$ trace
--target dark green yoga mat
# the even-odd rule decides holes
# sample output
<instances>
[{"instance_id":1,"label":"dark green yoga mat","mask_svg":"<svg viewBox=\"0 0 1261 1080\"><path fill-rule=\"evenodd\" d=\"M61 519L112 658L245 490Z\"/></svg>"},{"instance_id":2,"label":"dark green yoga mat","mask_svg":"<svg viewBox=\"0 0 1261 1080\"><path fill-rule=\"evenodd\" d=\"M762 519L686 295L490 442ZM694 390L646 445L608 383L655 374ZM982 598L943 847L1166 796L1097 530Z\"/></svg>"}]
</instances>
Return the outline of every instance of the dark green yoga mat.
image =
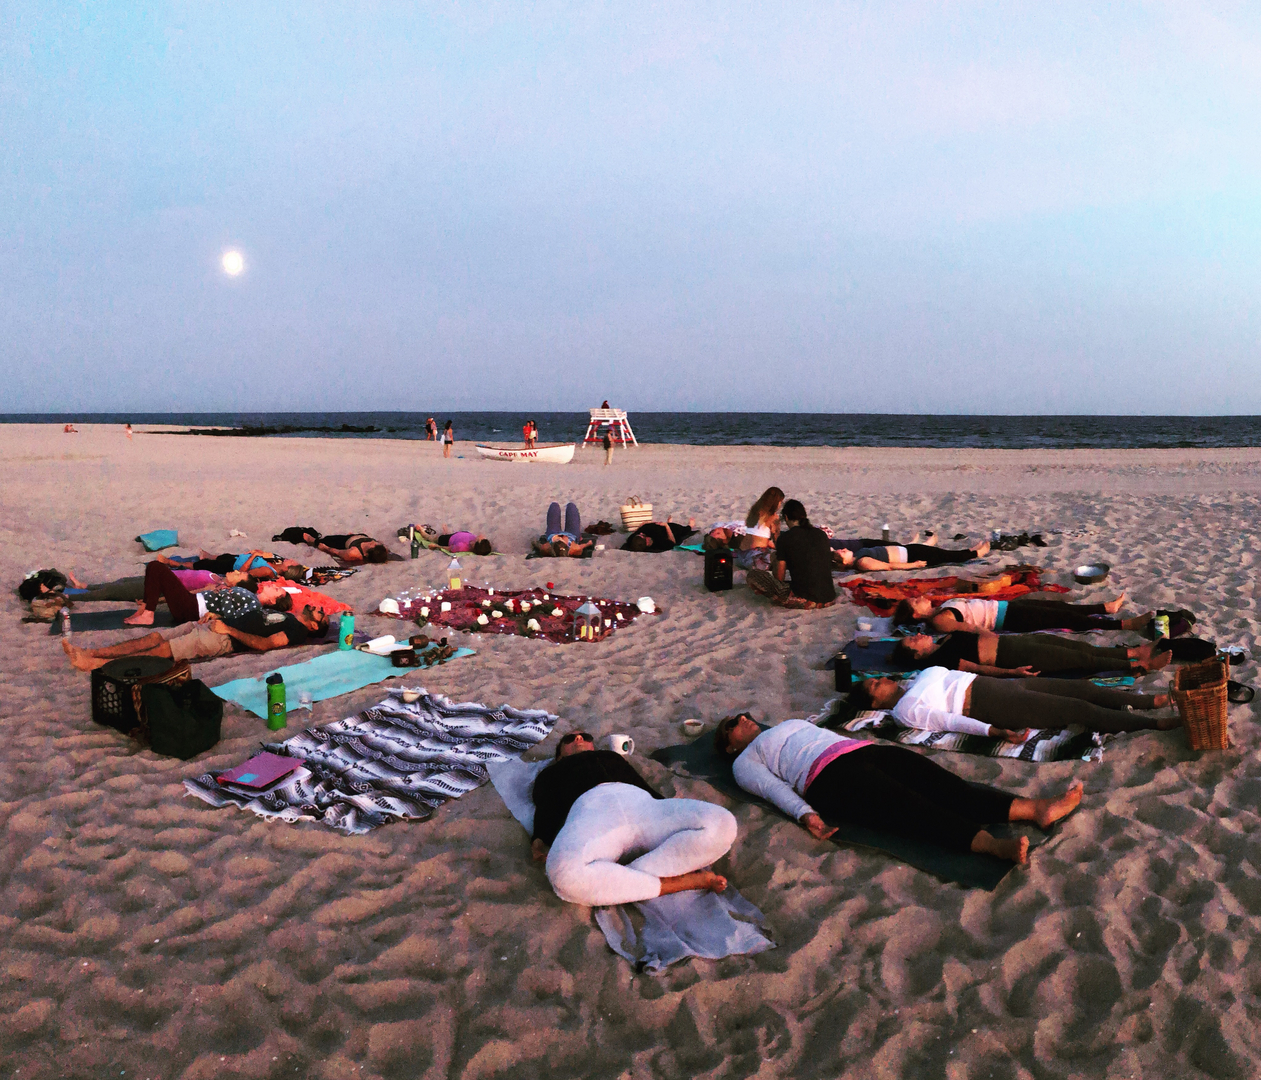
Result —
<instances>
[{"instance_id":1,"label":"dark green yoga mat","mask_svg":"<svg viewBox=\"0 0 1261 1080\"><path fill-rule=\"evenodd\" d=\"M133 629L138 630L170 627L173 625L169 611L159 610L155 613L155 620L151 627L130 627L123 620L135 614L136 608L89 611L76 607L71 609L71 628L73 633ZM55 619L49 630L50 635L58 637L61 633L61 619Z\"/></svg>"},{"instance_id":2,"label":"dark green yoga mat","mask_svg":"<svg viewBox=\"0 0 1261 1080\"><path fill-rule=\"evenodd\" d=\"M956 852L931 843L909 839L890 833L835 821L828 821L839 828L832 838L835 843L868 848L885 853L947 883L993 891L1016 864L989 855ZM723 794L737 800L765 807L782 816L777 807L741 789L734 779L731 759L720 756L707 733L694 742L666 747L652 752L650 757L682 776L703 780ZM999 837L1019 835L1010 825L995 825L988 830ZM1039 834L1030 831L1031 849Z\"/></svg>"}]
</instances>

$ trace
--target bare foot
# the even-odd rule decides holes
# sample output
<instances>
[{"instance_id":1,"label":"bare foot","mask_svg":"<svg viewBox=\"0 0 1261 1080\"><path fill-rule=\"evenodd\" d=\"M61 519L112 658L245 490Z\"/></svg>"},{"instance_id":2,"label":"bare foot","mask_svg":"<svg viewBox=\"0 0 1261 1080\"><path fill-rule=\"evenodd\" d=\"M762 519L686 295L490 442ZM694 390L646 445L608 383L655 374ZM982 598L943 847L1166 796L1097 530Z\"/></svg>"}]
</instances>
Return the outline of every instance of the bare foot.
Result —
<instances>
[{"instance_id":1,"label":"bare foot","mask_svg":"<svg viewBox=\"0 0 1261 1080\"><path fill-rule=\"evenodd\" d=\"M984 540L974 549L976 557L979 558L985 557L991 551L991 546L989 540Z\"/></svg>"},{"instance_id":2,"label":"bare foot","mask_svg":"<svg viewBox=\"0 0 1261 1080\"><path fill-rule=\"evenodd\" d=\"M1019 864L1028 863L1029 838L1024 836L1012 839L997 839L983 829L975 835L971 844L971 850L978 853L988 853Z\"/></svg>"},{"instance_id":3,"label":"bare foot","mask_svg":"<svg viewBox=\"0 0 1261 1080\"><path fill-rule=\"evenodd\" d=\"M67 571L66 573L67 579L74 588L86 588L86 585L81 581L71 572Z\"/></svg>"},{"instance_id":4,"label":"bare foot","mask_svg":"<svg viewBox=\"0 0 1261 1080\"><path fill-rule=\"evenodd\" d=\"M146 608L142 604L137 612L133 615L123 620L126 625L135 626L149 626L153 625L155 618L154 612L150 611Z\"/></svg>"},{"instance_id":5,"label":"bare foot","mask_svg":"<svg viewBox=\"0 0 1261 1080\"><path fill-rule=\"evenodd\" d=\"M1121 619L1121 629L1125 630L1138 631L1143 629L1152 622L1155 613L1150 611L1141 615L1127 619Z\"/></svg>"},{"instance_id":6,"label":"bare foot","mask_svg":"<svg viewBox=\"0 0 1261 1080\"><path fill-rule=\"evenodd\" d=\"M1149 652L1147 656L1139 658L1136 666L1144 672L1151 672L1161 670L1172 661L1172 650L1165 650L1158 653Z\"/></svg>"},{"instance_id":7,"label":"bare foot","mask_svg":"<svg viewBox=\"0 0 1261 1080\"><path fill-rule=\"evenodd\" d=\"M1155 723L1156 729L1164 731L1171 730L1182 726L1182 721L1180 715L1175 715L1171 717L1165 717L1157 719Z\"/></svg>"},{"instance_id":8,"label":"bare foot","mask_svg":"<svg viewBox=\"0 0 1261 1080\"><path fill-rule=\"evenodd\" d=\"M1170 695L1167 693L1153 695L1153 702L1151 708L1156 709L1167 707L1170 703Z\"/></svg>"},{"instance_id":9,"label":"bare foot","mask_svg":"<svg viewBox=\"0 0 1261 1080\"><path fill-rule=\"evenodd\" d=\"M1083 792L1083 784L1079 781L1074 783L1059 798L1032 800L1035 804L1035 815L1034 820L1041 828L1045 829L1055 822L1065 817L1076 809L1080 803Z\"/></svg>"},{"instance_id":10,"label":"bare foot","mask_svg":"<svg viewBox=\"0 0 1261 1080\"><path fill-rule=\"evenodd\" d=\"M1104 607L1107 614L1116 614L1122 608L1127 594L1123 592L1120 596L1110 601L1105 602Z\"/></svg>"},{"instance_id":11,"label":"bare foot","mask_svg":"<svg viewBox=\"0 0 1261 1080\"><path fill-rule=\"evenodd\" d=\"M62 645L73 666L77 669L83 671L91 671L103 666L109 661L94 657L85 650L72 645L69 641L63 639Z\"/></svg>"},{"instance_id":12,"label":"bare foot","mask_svg":"<svg viewBox=\"0 0 1261 1080\"><path fill-rule=\"evenodd\" d=\"M680 875L661 878L661 895L690 890L707 891L718 893L724 891L727 885L727 879L721 875L709 870L700 870Z\"/></svg>"}]
</instances>

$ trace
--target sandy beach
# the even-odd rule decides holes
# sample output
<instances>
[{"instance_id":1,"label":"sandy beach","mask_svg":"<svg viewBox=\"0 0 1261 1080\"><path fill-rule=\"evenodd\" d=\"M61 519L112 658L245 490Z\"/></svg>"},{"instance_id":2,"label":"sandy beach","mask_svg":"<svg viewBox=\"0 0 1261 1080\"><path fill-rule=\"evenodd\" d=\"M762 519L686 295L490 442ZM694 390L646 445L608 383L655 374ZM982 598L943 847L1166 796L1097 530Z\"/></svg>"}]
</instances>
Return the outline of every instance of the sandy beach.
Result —
<instances>
[{"instance_id":1,"label":"sandy beach","mask_svg":"<svg viewBox=\"0 0 1261 1080\"><path fill-rule=\"evenodd\" d=\"M1232 750L1193 754L1180 731L1119 736L1096 763L1029 764L938 754L952 771L1032 797L1084 781L1082 808L991 894L948 885L883 855L818 842L788 821L671 774L645 752L683 740L679 722L746 708L769 721L812 715L834 692L824 661L852 635L862 610L846 601L816 613L778 610L743 587L713 595L703 588L699 556L608 551L589 561L523 559L551 500L578 502L585 521L617 520L619 503L636 494L679 521L737 518L768 484L777 484L840 535L967 534L976 541L993 529L1043 531L1050 546L988 557L983 566L1037 561L1049 582L1072 585L1071 567L1089 558L1113 564L1111 579L1070 598L1130 597L1129 610L1185 606L1198 614L1200 636L1261 650L1253 536L1261 507L1261 451L950 451L651 446L616 453L612 467L592 448L564 467L480 461L466 442L446 461L435 444L373 440L207 438L86 425L76 436L49 426L0 426L0 559L4 576L0 770L0 1071L4 1077L265 1078L715 1077L890 1078L1247 1077L1261 1073L1261 847L1256 840L1261 774L1254 706L1232 707ZM660 977L638 974L608 949L588 910L560 902L530 854L527 838L489 785L445 806L430 818L350 838L315 824L272 822L186 797L182 779L239 764L269 735L260 719L228 705L218 746L190 762L158 757L90 719L89 683L13 592L25 571L54 566L93 581L143 572L138 532L175 527L184 552L266 548L301 557L305 550L269 541L287 525L370 532L403 553L394 530L410 520L487 532L504 555L468 560L468 579L506 589L541 585L625 600L651 595L661 611L600 643L559 646L512 637L463 639L478 655L402 681L459 699L551 710L566 729L631 733L641 773L664 791L730 806L740 835L719 868L765 913L779 947L756 956L681 963ZM400 625L365 614L405 587L438 585L447 558L427 552L418 560L370 567L324 591L355 606L361 627L388 634ZM240 654L198 665L194 675L212 685L272 669L270 658ZM311 724L341 719L381 700L389 683L314 705ZM1165 689L1167 671L1141 683ZM1255 682L1251 661L1234 677Z\"/></svg>"}]
</instances>

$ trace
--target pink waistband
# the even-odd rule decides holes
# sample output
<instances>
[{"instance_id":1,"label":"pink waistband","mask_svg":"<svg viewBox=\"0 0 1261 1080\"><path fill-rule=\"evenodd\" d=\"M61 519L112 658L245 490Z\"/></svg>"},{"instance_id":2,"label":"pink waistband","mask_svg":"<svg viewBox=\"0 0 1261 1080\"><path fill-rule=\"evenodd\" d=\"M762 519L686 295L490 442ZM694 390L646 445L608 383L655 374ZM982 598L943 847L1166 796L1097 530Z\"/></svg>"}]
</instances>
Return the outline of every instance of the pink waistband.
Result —
<instances>
[{"instance_id":1,"label":"pink waistband","mask_svg":"<svg viewBox=\"0 0 1261 1080\"><path fill-rule=\"evenodd\" d=\"M842 738L839 742L835 743L822 753L813 763L807 776L803 791L803 795L824 768L838 757L870 744L870 740L861 740Z\"/></svg>"}]
</instances>

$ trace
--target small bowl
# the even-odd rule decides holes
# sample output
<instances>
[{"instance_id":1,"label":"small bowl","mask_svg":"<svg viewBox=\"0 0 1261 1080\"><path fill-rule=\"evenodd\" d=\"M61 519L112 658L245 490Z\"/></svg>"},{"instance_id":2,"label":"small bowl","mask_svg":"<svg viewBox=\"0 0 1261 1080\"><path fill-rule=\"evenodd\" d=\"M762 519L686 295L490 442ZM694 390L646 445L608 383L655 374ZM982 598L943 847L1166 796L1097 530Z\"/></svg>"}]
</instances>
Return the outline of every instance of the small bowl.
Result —
<instances>
[{"instance_id":1,"label":"small bowl","mask_svg":"<svg viewBox=\"0 0 1261 1080\"><path fill-rule=\"evenodd\" d=\"M1108 577L1111 565L1104 563L1081 564L1073 570L1074 580L1080 584L1093 584L1103 581Z\"/></svg>"},{"instance_id":2,"label":"small bowl","mask_svg":"<svg viewBox=\"0 0 1261 1080\"><path fill-rule=\"evenodd\" d=\"M857 630L860 632L870 632L873 628L873 624L870 620L862 619L857 620Z\"/></svg>"},{"instance_id":3,"label":"small bowl","mask_svg":"<svg viewBox=\"0 0 1261 1080\"><path fill-rule=\"evenodd\" d=\"M685 735L689 737L696 737L701 733L704 727L704 721L694 718L690 718L682 721L682 729Z\"/></svg>"},{"instance_id":4,"label":"small bowl","mask_svg":"<svg viewBox=\"0 0 1261 1080\"><path fill-rule=\"evenodd\" d=\"M420 691L414 690L405 690L401 692L401 697L404 702L410 704L416 702L422 696Z\"/></svg>"}]
</instances>

